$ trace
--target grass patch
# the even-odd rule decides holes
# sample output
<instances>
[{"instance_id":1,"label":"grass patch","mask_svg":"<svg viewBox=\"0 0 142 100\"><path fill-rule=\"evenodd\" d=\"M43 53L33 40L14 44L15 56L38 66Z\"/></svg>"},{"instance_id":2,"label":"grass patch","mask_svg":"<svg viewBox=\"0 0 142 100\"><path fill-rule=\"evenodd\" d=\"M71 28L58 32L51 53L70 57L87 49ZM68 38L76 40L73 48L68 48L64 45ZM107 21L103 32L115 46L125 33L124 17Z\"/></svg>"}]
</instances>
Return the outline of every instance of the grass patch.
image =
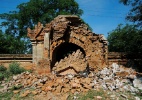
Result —
<instances>
[{"instance_id":1,"label":"grass patch","mask_svg":"<svg viewBox=\"0 0 142 100\"><path fill-rule=\"evenodd\" d=\"M3 72L7 70L6 66L5 68L4 65L0 65L0 72Z\"/></svg>"},{"instance_id":2,"label":"grass patch","mask_svg":"<svg viewBox=\"0 0 142 100\"><path fill-rule=\"evenodd\" d=\"M110 96L105 91L102 90L96 91L96 90L91 90L86 93L85 95L81 95L79 97L78 100L87 100L88 98L89 100L95 100L95 98L97 98L97 96L99 96L103 98L101 100L107 100L108 97ZM96 100L97 100L97 99Z\"/></svg>"},{"instance_id":3,"label":"grass patch","mask_svg":"<svg viewBox=\"0 0 142 100\"><path fill-rule=\"evenodd\" d=\"M105 90L101 89L97 91L95 90L91 90L86 93L82 93L74 95L72 94L71 93L68 99L69 100L135 100L135 97L139 97L141 100L141 97L137 95L135 95L129 92L120 92ZM101 99L96 98L98 97L101 97ZM125 95L126 97L127 98L124 97Z\"/></svg>"},{"instance_id":4,"label":"grass patch","mask_svg":"<svg viewBox=\"0 0 142 100\"><path fill-rule=\"evenodd\" d=\"M9 68L7 68L2 65L0 65L0 81L4 80L6 78L8 81L10 77L17 74L21 74L22 72L26 71L28 70L26 70L22 67L20 67L20 64L16 62L11 62L13 63L9 64ZM33 71L28 71L30 72L31 72Z\"/></svg>"},{"instance_id":5,"label":"grass patch","mask_svg":"<svg viewBox=\"0 0 142 100\"><path fill-rule=\"evenodd\" d=\"M9 66L9 71L13 74L19 74L27 70L23 69L25 68L20 67L20 64L16 62L12 62Z\"/></svg>"},{"instance_id":6,"label":"grass patch","mask_svg":"<svg viewBox=\"0 0 142 100\"><path fill-rule=\"evenodd\" d=\"M12 91L8 91L10 92L0 93L0 99L3 100L11 100L11 99L13 96L13 92Z\"/></svg>"},{"instance_id":7,"label":"grass patch","mask_svg":"<svg viewBox=\"0 0 142 100\"><path fill-rule=\"evenodd\" d=\"M109 96L106 92L101 89L101 90L98 91L94 90L90 90L86 93L77 94L75 95L71 94L68 99L69 100L75 100L73 99L78 100L98 100L94 98L97 96L99 96L103 98L100 100L107 100L107 99Z\"/></svg>"},{"instance_id":8,"label":"grass patch","mask_svg":"<svg viewBox=\"0 0 142 100\"><path fill-rule=\"evenodd\" d=\"M1 82L4 78L4 74L2 73L0 73L0 80Z\"/></svg>"},{"instance_id":9,"label":"grass patch","mask_svg":"<svg viewBox=\"0 0 142 100\"><path fill-rule=\"evenodd\" d=\"M142 90L139 90L139 92L135 94L134 95L138 97L142 100Z\"/></svg>"},{"instance_id":10,"label":"grass patch","mask_svg":"<svg viewBox=\"0 0 142 100\"><path fill-rule=\"evenodd\" d=\"M14 86L13 85L12 90L18 90L22 88L23 87L20 83L20 85Z\"/></svg>"}]
</instances>

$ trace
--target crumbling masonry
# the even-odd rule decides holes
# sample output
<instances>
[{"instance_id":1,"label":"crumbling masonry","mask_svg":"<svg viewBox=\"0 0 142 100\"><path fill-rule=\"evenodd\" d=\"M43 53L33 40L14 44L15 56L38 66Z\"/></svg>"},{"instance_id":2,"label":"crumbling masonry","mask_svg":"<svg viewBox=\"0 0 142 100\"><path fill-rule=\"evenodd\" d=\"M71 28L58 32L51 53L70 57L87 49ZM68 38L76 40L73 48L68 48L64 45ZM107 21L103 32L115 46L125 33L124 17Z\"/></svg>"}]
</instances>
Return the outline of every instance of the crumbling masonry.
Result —
<instances>
[{"instance_id":1,"label":"crumbling masonry","mask_svg":"<svg viewBox=\"0 0 142 100\"><path fill-rule=\"evenodd\" d=\"M44 26L39 22L32 31L29 27L28 30L28 38L29 36L32 43L33 57L33 63L36 67L41 68L43 67L49 70L49 72L54 71L62 73L60 74L72 73L76 73L76 72L85 70L85 69L88 65L90 69L99 69L107 66L107 57L108 53L107 42L103 35L99 34L92 33L88 28L88 26L81 21L81 20L78 16L68 15L60 15L57 17L52 21Z\"/></svg>"}]
</instances>

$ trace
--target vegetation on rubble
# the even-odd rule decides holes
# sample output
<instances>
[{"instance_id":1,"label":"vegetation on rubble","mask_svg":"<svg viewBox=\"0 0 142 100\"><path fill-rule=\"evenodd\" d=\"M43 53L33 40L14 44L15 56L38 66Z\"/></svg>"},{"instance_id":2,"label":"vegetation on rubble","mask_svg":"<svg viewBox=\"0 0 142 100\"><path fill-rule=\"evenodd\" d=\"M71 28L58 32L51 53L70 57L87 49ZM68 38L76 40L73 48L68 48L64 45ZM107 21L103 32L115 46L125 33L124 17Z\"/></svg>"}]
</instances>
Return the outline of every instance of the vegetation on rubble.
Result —
<instances>
[{"instance_id":1,"label":"vegetation on rubble","mask_svg":"<svg viewBox=\"0 0 142 100\"><path fill-rule=\"evenodd\" d=\"M0 65L0 72L6 71L7 69L8 68L4 67L4 65Z\"/></svg>"},{"instance_id":2,"label":"vegetation on rubble","mask_svg":"<svg viewBox=\"0 0 142 100\"><path fill-rule=\"evenodd\" d=\"M0 75L0 81L4 79L4 76L1 72Z\"/></svg>"},{"instance_id":3,"label":"vegetation on rubble","mask_svg":"<svg viewBox=\"0 0 142 100\"><path fill-rule=\"evenodd\" d=\"M9 68L7 68L2 65L0 65L0 80L1 82L4 78L8 78L13 75L23 73L21 72L27 71L22 67L20 67L20 64L16 62L11 62L13 63L9 64Z\"/></svg>"},{"instance_id":4,"label":"vegetation on rubble","mask_svg":"<svg viewBox=\"0 0 142 100\"><path fill-rule=\"evenodd\" d=\"M33 29L35 25L39 22L44 23L42 24L48 23L56 17L56 16L64 14L69 15L76 15L80 16L83 14L83 10L80 9L78 3L74 0L35 0L29 0L29 2L20 4L17 6L17 10L15 11L11 11L8 13L6 13L0 14L0 19L3 21L0 26L3 28L4 27L6 28L4 33L3 34L2 33L3 37L0 37L0 47L2 51L0 51L0 53L22 53L31 53L31 45L28 38L27 37L27 29L28 27L32 29ZM4 40L4 41L2 40L3 38Z\"/></svg>"},{"instance_id":5,"label":"vegetation on rubble","mask_svg":"<svg viewBox=\"0 0 142 100\"><path fill-rule=\"evenodd\" d=\"M111 91L97 90L91 90L85 93L79 93L75 95L74 94L70 94L67 99L68 100L135 100L135 97L140 97L138 98L142 99L141 96L135 95L128 92L115 92ZM20 97L20 93L14 94L12 89L10 92L0 93L0 98L4 100L12 100L10 99L17 100L25 100L29 99L33 100L36 98L34 98L35 96L31 94L26 96L27 97ZM38 99L43 98L43 95L38 95ZM46 96L45 97L46 99Z\"/></svg>"},{"instance_id":6,"label":"vegetation on rubble","mask_svg":"<svg viewBox=\"0 0 142 100\"><path fill-rule=\"evenodd\" d=\"M18 90L18 89L22 88L22 85L20 84L16 86L14 86L13 85L12 90Z\"/></svg>"},{"instance_id":7,"label":"vegetation on rubble","mask_svg":"<svg viewBox=\"0 0 142 100\"><path fill-rule=\"evenodd\" d=\"M2 81L5 77L5 73L7 69L7 68L2 65L0 65L0 81Z\"/></svg>"},{"instance_id":8,"label":"vegetation on rubble","mask_svg":"<svg viewBox=\"0 0 142 100\"><path fill-rule=\"evenodd\" d=\"M8 91L10 92L0 93L0 99L5 100L11 100L11 99L13 96L13 92L12 91Z\"/></svg>"},{"instance_id":9,"label":"vegetation on rubble","mask_svg":"<svg viewBox=\"0 0 142 100\"><path fill-rule=\"evenodd\" d=\"M68 99L69 100L74 100L74 98L77 98L75 100L134 100L135 98L135 96L141 98L141 96L135 95L128 92L120 92L110 91L106 90L108 91L104 90L91 90L86 93L83 93L75 95L70 95Z\"/></svg>"},{"instance_id":10,"label":"vegetation on rubble","mask_svg":"<svg viewBox=\"0 0 142 100\"><path fill-rule=\"evenodd\" d=\"M9 71L13 74L19 74L25 71L26 70L22 67L20 67L20 64L16 62L12 62L9 66Z\"/></svg>"}]
</instances>

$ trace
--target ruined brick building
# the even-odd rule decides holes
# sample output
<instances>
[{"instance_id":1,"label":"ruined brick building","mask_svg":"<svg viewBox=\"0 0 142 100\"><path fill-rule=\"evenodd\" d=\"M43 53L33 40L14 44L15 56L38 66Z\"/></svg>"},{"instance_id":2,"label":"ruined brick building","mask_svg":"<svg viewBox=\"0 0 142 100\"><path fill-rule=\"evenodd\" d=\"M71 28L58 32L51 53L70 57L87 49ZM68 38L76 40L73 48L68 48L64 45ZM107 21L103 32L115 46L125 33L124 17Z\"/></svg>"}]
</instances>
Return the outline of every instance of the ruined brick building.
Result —
<instances>
[{"instance_id":1,"label":"ruined brick building","mask_svg":"<svg viewBox=\"0 0 142 100\"><path fill-rule=\"evenodd\" d=\"M82 21L78 16L70 15L60 15L53 19L50 23L49 23L44 26L39 22L32 31L29 27L28 30L28 38L29 36L32 43L33 57L33 62L35 66L40 67L45 66L48 70L52 71L52 70L63 73L66 71L72 73L85 70L86 66L88 66L92 69L98 69L101 67L105 67L107 64L107 57L108 53L107 42L103 35L99 34L92 33L88 28L88 26L84 23Z\"/></svg>"}]
</instances>

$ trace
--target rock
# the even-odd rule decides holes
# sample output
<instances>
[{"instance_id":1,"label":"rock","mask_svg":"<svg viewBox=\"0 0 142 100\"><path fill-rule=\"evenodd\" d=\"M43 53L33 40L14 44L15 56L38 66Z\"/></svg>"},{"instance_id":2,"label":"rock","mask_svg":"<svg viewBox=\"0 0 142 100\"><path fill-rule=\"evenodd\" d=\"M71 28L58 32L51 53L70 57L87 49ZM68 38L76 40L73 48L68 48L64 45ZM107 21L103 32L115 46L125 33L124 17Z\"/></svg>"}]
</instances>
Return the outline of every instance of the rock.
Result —
<instances>
[{"instance_id":1,"label":"rock","mask_svg":"<svg viewBox=\"0 0 142 100\"><path fill-rule=\"evenodd\" d=\"M42 79L43 81L44 84L48 79L48 77L45 77Z\"/></svg>"},{"instance_id":2,"label":"rock","mask_svg":"<svg viewBox=\"0 0 142 100\"><path fill-rule=\"evenodd\" d=\"M15 82L18 78L18 76L13 76L13 80L15 80Z\"/></svg>"},{"instance_id":3,"label":"rock","mask_svg":"<svg viewBox=\"0 0 142 100\"><path fill-rule=\"evenodd\" d=\"M97 84L99 83L95 80L93 80L92 83Z\"/></svg>"},{"instance_id":4,"label":"rock","mask_svg":"<svg viewBox=\"0 0 142 100\"><path fill-rule=\"evenodd\" d=\"M126 91L128 91L134 93L140 91L129 84L128 84L124 86L123 85L123 89Z\"/></svg>"},{"instance_id":5,"label":"rock","mask_svg":"<svg viewBox=\"0 0 142 100\"><path fill-rule=\"evenodd\" d=\"M102 100L102 97L100 96L95 96L94 98L98 100Z\"/></svg>"},{"instance_id":6,"label":"rock","mask_svg":"<svg viewBox=\"0 0 142 100\"><path fill-rule=\"evenodd\" d=\"M16 94L20 92L20 90L14 90L13 93Z\"/></svg>"},{"instance_id":7,"label":"rock","mask_svg":"<svg viewBox=\"0 0 142 100\"><path fill-rule=\"evenodd\" d=\"M118 64L117 63L113 63L112 66L113 73L121 71L120 70L120 68Z\"/></svg>"},{"instance_id":8,"label":"rock","mask_svg":"<svg viewBox=\"0 0 142 100\"><path fill-rule=\"evenodd\" d=\"M24 93L19 95L21 96L19 97L25 97L29 94Z\"/></svg>"},{"instance_id":9,"label":"rock","mask_svg":"<svg viewBox=\"0 0 142 100\"><path fill-rule=\"evenodd\" d=\"M142 81L139 79L134 79L133 82L134 87L138 87L137 88L142 90Z\"/></svg>"},{"instance_id":10,"label":"rock","mask_svg":"<svg viewBox=\"0 0 142 100\"><path fill-rule=\"evenodd\" d=\"M128 75L127 78L132 79L136 79L137 78L136 75Z\"/></svg>"},{"instance_id":11,"label":"rock","mask_svg":"<svg viewBox=\"0 0 142 100\"><path fill-rule=\"evenodd\" d=\"M26 71L25 74L28 75L31 73L28 71Z\"/></svg>"},{"instance_id":12,"label":"rock","mask_svg":"<svg viewBox=\"0 0 142 100\"><path fill-rule=\"evenodd\" d=\"M115 95L110 95L111 98L115 98L117 96Z\"/></svg>"},{"instance_id":13,"label":"rock","mask_svg":"<svg viewBox=\"0 0 142 100\"><path fill-rule=\"evenodd\" d=\"M74 78L74 82L76 83L80 83L80 79L76 78Z\"/></svg>"},{"instance_id":14,"label":"rock","mask_svg":"<svg viewBox=\"0 0 142 100\"><path fill-rule=\"evenodd\" d=\"M72 88L78 88L82 86L78 83L72 82L70 83Z\"/></svg>"},{"instance_id":15,"label":"rock","mask_svg":"<svg viewBox=\"0 0 142 100\"><path fill-rule=\"evenodd\" d=\"M8 88L8 86L6 84L3 89L4 92L7 92Z\"/></svg>"},{"instance_id":16,"label":"rock","mask_svg":"<svg viewBox=\"0 0 142 100\"><path fill-rule=\"evenodd\" d=\"M77 96L73 96L73 99L76 100L79 98Z\"/></svg>"},{"instance_id":17,"label":"rock","mask_svg":"<svg viewBox=\"0 0 142 100\"><path fill-rule=\"evenodd\" d=\"M47 92L52 90L52 87L48 86L43 90Z\"/></svg>"},{"instance_id":18,"label":"rock","mask_svg":"<svg viewBox=\"0 0 142 100\"><path fill-rule=\"evenodd\" d=\"M119 95L126 99L129 98L125 95L123 94Z\"/></svg>"},{"instance_id":19,"label":"rock","mask_svg":"<svg viewBox=\"0 0 142 100\"><path fill-rule=\"evenodd\" d=\"M38 93L39 92L35 90L31 92L33 95L37 95Z\"/></svg>"},{"instance_id":20,"label":"rock","mask_svg":"<svg viewBox=\"0 0 142 100\"><path fill-rule=\"evenodd\" d=\"M43 83L43 81L44 80L40 79L39 78L38 83Z\"/></svg>"},{"instance_id":21,"label":"rock","mask_svg":"<svg viewBox=\"0 0 142 100\"><path fill-rule=\"evenodd\" d=\"M4 79L3 81L1 81L2 84L6 84L5 83Z\"/></svg>"},{"instance_id":22,"label":"rock","mask_svg":"<svg viewBox=\"0 0 142 100\"><path fill-rule=\"evenodd\" d=\"M21 80L19 79L20 80L16 80L16 83L21 83Z\"/></svg>"},{"instance_id":23,"label":"rock","mask_svg":"<svg viewBox=\"0 0 142 100\"><path fill-rule=\"evenodd\" d=\"M30 90L26 90L24 93L20 94L20 97L25 97L29 95L30 94Z\"/></svg>"},{"instance_id":24,"label":"rock","mask_svg":"<svg viewBox=\"0 0 142 100\"><path fill-rule=\"evenodd\" d=\"M65 93L67 94L64 94L63 97L62 95L60 99L63 100L68 100L69 94Z\"/></svg>"},{"instance_id":25,"label":"rock","mask_svg":"<svg viewBox=\"0 0 142 100\"><path fill-rule=\"evenodd\" d=\"M111 78L107 76L105 76L104 75L103 80L110 80Z\"/></svg>"},{"instance_id":26,"label":"rock","mask_svg":"<svg viewBox=\"0 0 142 100\"><path fill-rule=\"evenodd\" d=\"M142 77L141 77L137 79L141 80L142 83Z\"/></svg>"},{"instance_id":27,"label":"rock","mask_svg":"<svg viewBox=\"0 0 142 100\"><path fill-rule=\"evenodd\" d=\"M47 93L43 91L41 93L42 95L46 95Z\"/></svg>"},{"instance_id":28,"label":"rock","mask_svg":"<svg viewBox=\"0 0 142 100\"><path fill-rule=\"evenodd\" d=\"M26 83L29 85L32 83L32 79L28 79Z\"/></svg>"},{"instance_id":29,"label":"rock","mask_svg":"<svg viewBox=\"0 0 142 100\"><path fill-rule=\"evenodd\" d=\"M139 97L135 97L135 100L140 100L140 98Z\"/></svg>"},{"instance_id":30,"label":"rock","mask_svg":"<svg viewBox=\"0 0 142 100\"><path fill-rule=\"evenodd\" d=\"M123 79L122 78L121 83L130 84L132 82L128 79Z\"/></svg>"},{"instance_id":31,"label":"rock","mask_svg":"<svg viewBox=\"0 0 142 100\"><path fill-rule=\"evenodd\" d=\"M7 85L5 84L1 84L2 87Z\"/></svg>"},{"instance_id":32,"label":"rock","mask_svg":"<svg viewBox=\"0 0 142 100\"><path fill-rule=\"evenodd\" d=\"M115 86L111 85L112 86L108 86L108 89L111 91L115 90Z\"/></svg>"},{"instance_id":33,"label":"rock","mask_svg":"<svg viewBox=\"0 0 142 100\"><path fill-rule=\"evenodd\" d=\"M102 84L103 89L106 90L109 88L104 84Z\"/></svg>"},{"instance_id":34,"label":"rock","mask_svg":"<svg viewBox=\"0 0 142 100\"><path fill-rule=\"evenodd\" d=\"M110 74L110 70L108 68L104 68L101 72L102 75L109 75Z\"/></svg>"},{"instance_id":35,"label":"rock","mask_svg":"<svg viewBox=\"0 0 142 100\"><path fill-rule=\"evenodd\" d=\"M0 93L3 93L4 91L4 89L2 87L0 90Z\"/></svg>"},{"instance_id":36,"label":"rock","mask_svg":"<svg viewBox=\"0 0 142 100\"><path fill-rule=\"evenodd\" d=\"M130 86L130 90L132 93L136 93L140 91L138 89L133 87L134 86Z\"/></svg>"},{"instance_id":37,"label":"rock","mask_svg":"<svg viewBox=\"0 0 142 100\"><path fill-rule=\"evenodd\" d=\"M69 74L66 75L68 79L72 79L74 76L75 75Z\"/></svg>"}]
</instances>

